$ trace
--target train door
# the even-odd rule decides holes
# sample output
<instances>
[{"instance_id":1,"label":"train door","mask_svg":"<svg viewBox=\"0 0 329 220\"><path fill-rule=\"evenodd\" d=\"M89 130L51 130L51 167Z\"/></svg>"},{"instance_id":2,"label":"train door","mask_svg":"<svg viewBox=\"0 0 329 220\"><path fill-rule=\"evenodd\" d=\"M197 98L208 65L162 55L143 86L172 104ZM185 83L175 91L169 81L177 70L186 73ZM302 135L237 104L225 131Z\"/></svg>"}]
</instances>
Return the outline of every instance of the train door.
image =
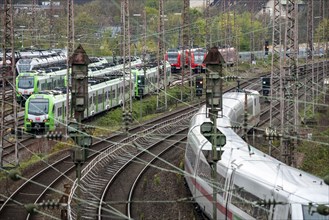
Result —
<instances>
[{"instance_id":1,"label":"train door","mask_svg":"<svg viewBox=\"0 0 329 220\"><path fill-rule=\"evenodd\" d=\"M90 115L93 115L95 112L95 108L96 102L95 97L96 99L96 94L95 93L91 93L90 100L91 105L90 106Z\"/></svg>"}]
</instances>

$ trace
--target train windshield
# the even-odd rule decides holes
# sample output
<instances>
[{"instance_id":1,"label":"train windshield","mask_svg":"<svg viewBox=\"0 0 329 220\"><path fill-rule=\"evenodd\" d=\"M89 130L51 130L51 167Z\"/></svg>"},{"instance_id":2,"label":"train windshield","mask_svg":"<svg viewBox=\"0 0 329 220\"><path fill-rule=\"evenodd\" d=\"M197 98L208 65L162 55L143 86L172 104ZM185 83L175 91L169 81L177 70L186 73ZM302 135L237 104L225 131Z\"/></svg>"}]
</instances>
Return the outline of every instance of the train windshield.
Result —
<instances>
[{"instance_id":1,"label":"train windshield","mask_svg":"<svg viewBox=\"0 0 329 220\"><path fill-rule=\"evenodd\" d=\"M198 52L200 53L195 53L194 60L195 63L198 64L202 64L204 59L204 53Z\"/></svg>"},{"instance_id":2,"label":"train windshield","mask_svg":"<svg viewBox=\"0 0 329 220\"><path fill-rule=\"evenodd\" d=\"M173 63L177 63L177 61L178 53L168 53L168 62L172 64Z\"/></svg>"},{"instance_id":3,"label":"train windshield","mask_svg":"<svg viewBox=\"0 0 329 220\"><path fill-rule=\"evenodd\" d=\"M329 216L322 215L317 212L316 213L316 208L314 207L315 208L311 207L310 209L309 205L304 205L302 206L303 212L303 216L304 218L302 219L307 220L329 220Z\"/></svg>"},{"instance_id":4,"label":"train windshield","mask_svg":"<svg viewBox=\"0 0 329 220\"><path fill-rule=\"evenodd\" d=\"M31 76L20 76L18 82L18 88L26 89L33 88L34 86L34 78Z\"/></svg>"},{"instance_id":5,"label":"train windshield","mask_svg":"<svg viewBox=\"0 0 329 220\"><path fill-rule=\"evenodd\" d=\"M28 114L37 115L41 115L48 114L48 110L49 102L47 99L32 99L29 104L28 109Z\"/></svg>"},{"instance_id":6,"label":"train windshield","mask_svg":"<svg viewBox=\"0 0 329 220\"><path fill-rule=\"evenodd\" d=\"M145 82L144 77L143 75L139 75L141 76L137 76L137 84L140 85L144 85L144 80Z\"/></svg>"},{"instance_id":7,"label":"train windshield","mask_svg":"<svg viewBox=\"0 0 329 220\"><path fill-rule=\"evenodd\" d=\"M30 59L22 59L17 63L17 67L18 73L26 72L31 70L31 66L30 64L32 60Z\"/></svg>"}]
</instances>

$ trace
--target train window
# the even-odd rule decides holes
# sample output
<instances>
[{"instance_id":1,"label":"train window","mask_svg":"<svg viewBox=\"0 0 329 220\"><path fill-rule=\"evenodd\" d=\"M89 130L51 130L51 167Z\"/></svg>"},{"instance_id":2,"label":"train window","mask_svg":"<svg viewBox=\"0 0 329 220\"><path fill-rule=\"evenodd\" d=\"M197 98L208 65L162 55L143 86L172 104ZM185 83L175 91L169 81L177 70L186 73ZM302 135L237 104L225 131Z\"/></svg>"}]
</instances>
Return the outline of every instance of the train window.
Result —
<instances>
[{"instance_id":1,"label":"train window","mask_svg":"<svg viewBox=\"0 0 329 220\"><path fill-rule=\"evenodd\" d=\"M59 107L57 111L57 115L60 116L62 115L62 107Z\"/></svg>"},{"instance_id":2,"label":"train window","mask_svg":"<svg viewBox=\"0 0 329 220\"><path fill-rule=\"evenodd\" d=\"M102 103L103 101L103 99L101 98L103 98L102 95L103 94L98 94L98 104Z\"/></svg>"},{"instance_id":3,"label":"train window","mask_svg":"<svg viewBox=\"0 0 329 220\"><path fill-rule=\"evenodd\" d=\"M199 176L207 182L211 182L211 172L210 174L211 169L208 163L201 160L200 161L198 167L198 172L197 170L198 176Z\"/></svg>"},{"instance_id":4,"label":"train window","mask_svg":"<svg viewBox=\"0 0 329 220\"><path fill-rule=\"evenodd\" d=\"M39 99L34 99L30 101L28 108L28 114L39 115L48 114L48 109L49 101L45 99L37 100Z\"/></svg>"},{"instance_id":5,"label":"train window","mask_svg":"<svg viewBox=\"0 0 329 220\"><path fill-rule=\"evenodd\" d=\"M270 212L270 208L269 206L265 207L265 206L254 205L255 200L256 201L260 201L261 199L249 192L244 189L244 187L239 187L241 186L234 185L234 192L231 199L231 203L237 207L251 216L255 217L258 220L267 220Z\"/></svg>"},{"instance_id":6,"label":"train window","mask_svg":"<svg viewBox=\"0 0 329 220\"><path fill-rule=\"evenodd\" d=\"M302 219L309 220L329 220L329 216L322 215L317 212L316 207L311 207L308 205L302 205L303 216L304 218Z\"/></svg>"},{"instance_id":7,"label":"train window","mask_svg":"<svg viewBox=\"0 0 329 220\"><path fill-rule=\"evenodd\" d=\"M193 171L195 168L195 163L196 155L191 147L190 146L186 148L186 156L188 159L188 160L191 164Z\"/></svg>"},{"instance_id":8,"label":"train window","mask_svg":"<svg viewBox=\"0 0 329 220\"><path fill-rule=\"evenodd\" d=\"M19 78L18 84L18 88L22 88L26 89L29 88L33 88L34 84L33 86L34 79L33 76L23 76Z\"/></svg>"},{"instance_id":9,"label":"train window","mask_svg":"<svg viewBox=\"0 0 329 220\"><path fill-rule=\"evenodd\" d=\"M90 96L89 99L89 103L92 104L93 103L92 100L92 96Z\"/></svg>"}]
</instances>

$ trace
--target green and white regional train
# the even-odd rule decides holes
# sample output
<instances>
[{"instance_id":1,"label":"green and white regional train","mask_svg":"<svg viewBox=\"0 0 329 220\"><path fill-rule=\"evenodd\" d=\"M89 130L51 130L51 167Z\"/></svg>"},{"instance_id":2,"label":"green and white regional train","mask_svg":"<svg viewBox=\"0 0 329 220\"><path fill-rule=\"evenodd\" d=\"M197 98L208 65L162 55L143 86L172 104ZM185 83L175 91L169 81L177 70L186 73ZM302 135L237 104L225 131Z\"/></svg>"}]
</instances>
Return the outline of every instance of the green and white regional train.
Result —
<instances>
[{"instance_id":1,"label":"green and white regional train","mask_svg":"<svg viewBox=\"0 0 329 220\"><path fill-rule=\"evenodd\" d=\"M67 94L54 95L52 94L32 94L27 100L25 105L24 128L26 132L37 133L46 132L55 130L56 126L63 123L65 124L67 110L66 109L66 98ZM130 94L133 94L134 82L133 75L130 80L129 74L126 74L125 85L122 77L114 79L94 85L89 86L88 91L88 106L84 113L83 119L85 119L123 104L123 100L128 100ZM71 95L69 94L69 99L71 99ZM131 92L128 91L131 87Z\"/></svg>"},{"instance_id":2,"label":"green and white regional train","mask_svg":"<svg viewBox=\"0 0 329 220\"><path fill-rule=\"evenodd\" d=\"M19 74L16 78L16 86L17 102L22 104L26 101L28 97L34 94L40 93L41 91L48 90L52 90L61 87L63 88L67 86L67 79L66 75L67 73L67 69L57 71L48 73L33 71ZM101 81L105 81L105 78L109 76L113 73L123 70L123 64L115 66L106 68L93 71L90 69L88 72L88 77L98 79L104 79ZM93 63L88 66L94 67L105 64L102 58L97 62ZM141 64L141 59L137 59L131 64L132 68Z\"/></svg>"},{"instance_id":3,"label":"green and white regional train","mask_svg":"<svg viewBox=\"0 0 329 220\"><path fill-rule=\"evenodd\" d=\"M134 75L135 81L135 97L138 98L152 93L157 92L158 88L163 89L165 85L169 86L170 85L172 80L171 73L171 66L169 62L167 60L165 67L166 78L166 82L165 82L163 73L161 75L159 81L159 87L158 84L158 67L148 68L144 75L144 70L142 69L136 69L132 70L132 74ZM162 64L159 69L162 70Z\"/></svg>"}]
</instances>

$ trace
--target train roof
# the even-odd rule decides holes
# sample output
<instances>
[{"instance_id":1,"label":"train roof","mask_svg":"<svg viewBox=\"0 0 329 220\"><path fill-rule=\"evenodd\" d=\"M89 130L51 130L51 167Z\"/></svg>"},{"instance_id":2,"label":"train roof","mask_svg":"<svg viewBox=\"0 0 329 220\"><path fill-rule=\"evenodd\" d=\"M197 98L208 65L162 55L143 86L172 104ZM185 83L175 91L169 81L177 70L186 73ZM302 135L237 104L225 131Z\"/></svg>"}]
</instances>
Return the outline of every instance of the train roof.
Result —
<instances>
[{"instance_id":1,"label":"train roof","mask_svg":"<svg viewBox=\"0 0 329 220\"><path fill-rule=\"evenodd\" d=\"M225 116L217 120L218 129L226 136L226 143L222 149L224 151L218 164L219 167L223 166L229 168L234 168L239 175L235 175L235 178L240 178L244 176L249 179L253 179L258 184L267 185L268 187L273 189L289 198L289 200L298 203L307 204L310 202L314 202L319 204L324 203L328 203L328 198L329 186L325 184L322 179L313 175L289 166L277 160L249 145L231 129L226 126L227 122L229 125L229 119ZM212 144L200 133L200 125L211 119L206 118L206 109L204 105L199 110L197 114L192 118L189 133L189 142L198 150L202 149L208 151L212 150ZM233 97L233 94L229 94L225 96ZM312 201L309 200L311 194Z\"/></svg>"}]
</instances>

